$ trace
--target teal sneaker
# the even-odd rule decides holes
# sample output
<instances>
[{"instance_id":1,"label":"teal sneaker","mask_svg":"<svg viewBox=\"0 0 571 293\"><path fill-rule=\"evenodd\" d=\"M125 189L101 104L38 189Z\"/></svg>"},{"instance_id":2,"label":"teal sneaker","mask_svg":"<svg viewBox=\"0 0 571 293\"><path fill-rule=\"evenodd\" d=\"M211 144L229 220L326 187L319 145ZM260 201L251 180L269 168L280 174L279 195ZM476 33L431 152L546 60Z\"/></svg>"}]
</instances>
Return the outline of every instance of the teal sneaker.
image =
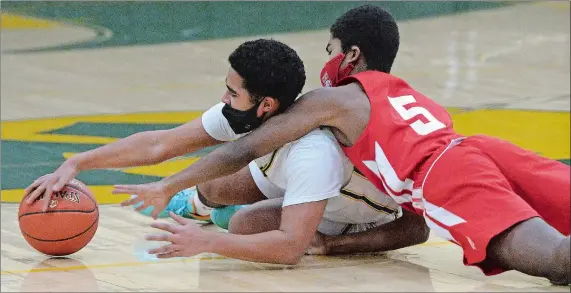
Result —
<instances>
[{"instance_id":1,"label":"teal sneaker","mask_svg":"<svg viewBox=\"0 0 571 293\"><path fill-rule=\"evenodd\" d=\"M233 206L228 206L221 208L214 208L211 213L210 217L212 222L217 226L224 229L228 230L230 220L233 215L239 210L249 205L231 205Z\"/></svg>"},{"instance_id":2,"label":"teal sneaker","mask_svg":"<svg viewBox=\"0 0 571 293\"><path fill-rule=\"evenodd\" d=\"M199 215L194 212L196 209L194 203L192 199L197 193L196 188L190 188L181 191L174 195L165 209L159 213L158 218L168 218L171 211L180 216L191 219L207 222L212 222L210 215L205 216ZM154 210L154 206L150 206L143 210L138 212L146 216L151 216L152 211ZM140 203L133 205L133 208L136 208L141 205ZM133 194L131 198L135 197L137 196Z\"/></svg>"}]
</instances>

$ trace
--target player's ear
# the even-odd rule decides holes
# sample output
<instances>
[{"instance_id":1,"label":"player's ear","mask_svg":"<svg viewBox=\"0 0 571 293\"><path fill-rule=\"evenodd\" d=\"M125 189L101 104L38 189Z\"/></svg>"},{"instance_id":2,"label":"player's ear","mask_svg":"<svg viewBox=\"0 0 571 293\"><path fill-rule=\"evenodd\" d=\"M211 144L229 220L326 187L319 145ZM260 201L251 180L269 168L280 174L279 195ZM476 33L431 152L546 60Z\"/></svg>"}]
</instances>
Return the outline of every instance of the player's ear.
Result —
<instances>
[{"instance_id":1,"label":"player's ear","mask_svg":"<svg viewBox=\"0 0 571 293\"><path fill-rule=\"evenodd\" d=\"M263 102L262 100L261 106L259 110L262 112L270 113L275 112L279 109L279 106L280 104L278 99L271 97L264 97Z\"/></svg>"},{"instance_id":2,"label":"player's ear","mask_svg":"<svg viewBox=\"0 0 571 293\"><path fill-rule=\"evenodd\" d=\"M347 58L347 63L353 63L357 61L361 55L361 52L359 47L357 46L352 46L346 54Z\"/></svg>"},{"instance_id":3,"label":"player's ear","mask_svg":"<svg viewBox=\"0 0 571 293\"><path fill-rule=\"evenodd\" d=\"M265 110L268 111L273 110L273 111L277 110L278 107L279 109L279 102L276 98L270 97L266 97L264 100L264 102L262 104Z\"/></svg>"}]
</instances>

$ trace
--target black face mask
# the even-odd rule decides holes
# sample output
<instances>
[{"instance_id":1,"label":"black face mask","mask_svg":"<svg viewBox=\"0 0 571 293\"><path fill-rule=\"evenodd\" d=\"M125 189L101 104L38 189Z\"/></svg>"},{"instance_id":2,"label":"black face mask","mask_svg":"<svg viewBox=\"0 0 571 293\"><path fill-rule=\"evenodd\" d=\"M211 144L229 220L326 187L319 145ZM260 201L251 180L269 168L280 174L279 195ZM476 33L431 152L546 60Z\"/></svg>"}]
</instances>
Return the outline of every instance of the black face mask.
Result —
<instances>
[{"instance_id":1,"label":"black face mask","mask_svg":"<svg viewBox=\"0 0 571 293\"><path fill-rule=\"evenodd\" d=\"M225 104L222 110L222 113L229 123L230 126L236 134L242 134L254 130L262 124L264 115L258 118L257 113L258 108L261 103L261 101L248 110L243 111L232 108L229 104Z\"/></svg>"}]
</instances>

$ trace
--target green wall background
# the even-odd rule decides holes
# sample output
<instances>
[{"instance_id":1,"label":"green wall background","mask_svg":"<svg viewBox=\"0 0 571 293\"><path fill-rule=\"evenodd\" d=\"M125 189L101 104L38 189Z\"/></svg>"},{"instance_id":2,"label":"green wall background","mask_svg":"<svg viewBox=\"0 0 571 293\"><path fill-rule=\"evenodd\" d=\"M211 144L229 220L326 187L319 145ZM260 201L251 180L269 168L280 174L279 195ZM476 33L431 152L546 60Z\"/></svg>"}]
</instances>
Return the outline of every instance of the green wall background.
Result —
<instances>
[{"instance_id":1,"label":"green wall background","mask_svg":"<svg viewBox=\"0 0 571 293\"><path fill-rule=\"evenodd\" d=\"M452 1L437 2L427 1L292 1L232 1L190 2L174 1L138 2L111 1L107 2L91 1L71 1L59 2L37 1L24 2L14 1L2 1L2 10L6 12L56 20L93 28L101 36L106 29L112 31L113 35L110 39L91 41L48 48L35 49L30 51L42 51L80 49L133 45L153 44L217 39L222 38L323 29L328 28L336 18L349 9L365 3L382 6L392 13L398 21L458 13L473 10L495 8L507 5L505 1L497 2L476 1L472 2Z\"/></svg>"}]
</instances>

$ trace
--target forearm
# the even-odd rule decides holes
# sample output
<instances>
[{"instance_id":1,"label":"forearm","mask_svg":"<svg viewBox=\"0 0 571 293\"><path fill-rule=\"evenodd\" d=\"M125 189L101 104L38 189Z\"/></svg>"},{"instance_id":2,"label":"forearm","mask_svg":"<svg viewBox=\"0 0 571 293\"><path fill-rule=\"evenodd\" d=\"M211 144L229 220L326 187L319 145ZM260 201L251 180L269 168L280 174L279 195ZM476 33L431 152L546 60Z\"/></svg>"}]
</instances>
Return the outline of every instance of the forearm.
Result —
<instances>
[{"instance_id":1,"label":"forearm","mask_svg":"<svg viewBox=\"0 0 571 293\"><path fill-rule=\"evenodd\" d=\"M71 157L70 161L76 164L80 170L98 169L105 168L115 168L137 166L150 165L158 163L165 159L158 148L159 143L156 135L152 132L140 132L120 140L89 151L77 154Z\"/></svg>"},{"instance_id":2,"label":"forearm","mask_svg":"<svg viewBox=\"0 0 571 293\"><path fill-rule=\"evenodd\" d=\"M327 254L344 254L360 252L377 252L394 250L426 242L428 238L429 230L422 217L405 211L402 217L394 221L366 231L358 233L335 236L325 236L325 242Z\"/></svg>"},{"instance_id":3,"label":"forearm","mask_svg":"<svg viewBox=\"0 0 571 293\"><path fill-rule=\"evenodd\" d=\"M181 190L195 186L201 183L207 182L218 178L233 174L239 171L251 161L257 158L255 154L250 152L241 151L236 147L229 146L229 144L234 144L237 142L231 142L223 146L207 155L185 169L175 174L163 179L166 193L175 194ZM230 151L226 147L232 147Z\"/></svg>"},{"instance_id":4,"label":"forearm","mask_svg":"<svg viewBox=\"0 0 571 293\"><path fill-rule=\"evenodd\" d=\"M208 236L211 242L211 247L210 252L233 258L249 261L267 263L288 264L292 265L297 263L303 254L304 250L299 248L295 241L290 240L286 234L279 230L274 230L269 232L247 235L242 235L226 233L217 233L213 232Z\"/></svg>"}]
</instances>

